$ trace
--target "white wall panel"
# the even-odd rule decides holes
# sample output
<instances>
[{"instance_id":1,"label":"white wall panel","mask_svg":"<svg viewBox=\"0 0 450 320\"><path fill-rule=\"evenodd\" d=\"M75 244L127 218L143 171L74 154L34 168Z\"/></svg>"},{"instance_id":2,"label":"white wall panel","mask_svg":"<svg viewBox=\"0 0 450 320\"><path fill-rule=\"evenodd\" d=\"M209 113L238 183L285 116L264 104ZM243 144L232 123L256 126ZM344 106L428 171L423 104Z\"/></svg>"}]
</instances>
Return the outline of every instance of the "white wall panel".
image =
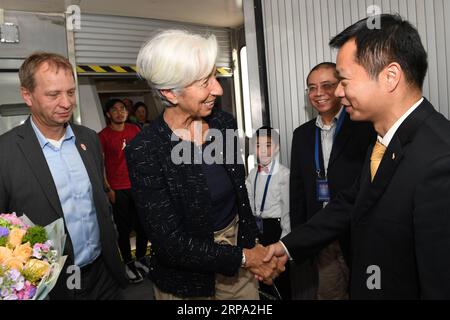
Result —
<instances>
[{"instance_id":1,"label":"white wall panel","mask_svg":"<svg viewBox=\"0 0 450 320\"><path fill-rule=\"evenodd\" d=\"M315 116L305 94L305 83L306 75L313 66L324 61L335 61L336 51L329 48L328 43L331 38L355 22L367 16L367 8L371 5L378 5L384 13L399 13L417 27L429 57L429 69L424 85L424 96L428 98L440 112L448 118L450 113L450 0L279 0L262 0L265 46L271 125L280 130L281 140L281 161L289 166L292 135L294 129Z\"/></svg>"},{"instance_id":2,"label":"white wall panel","mask_svg":"<svg viewBox=\"0 0 450 320\"><path fill-rule=\"evenodd\" d=\"M162 20L125 17L88 14L81 14L81 30L75 30L74 36L75 40L75 51L77 64L130 65L135 65L138 52L144 42L150 38L155 32L172 28L177 28L191 31L202 34L206 34L211 33L215 35L219 44L219 54L217 64L219 66L231 67L231 35L229 29L196 25Z\"/></svg>"}]
</instances>

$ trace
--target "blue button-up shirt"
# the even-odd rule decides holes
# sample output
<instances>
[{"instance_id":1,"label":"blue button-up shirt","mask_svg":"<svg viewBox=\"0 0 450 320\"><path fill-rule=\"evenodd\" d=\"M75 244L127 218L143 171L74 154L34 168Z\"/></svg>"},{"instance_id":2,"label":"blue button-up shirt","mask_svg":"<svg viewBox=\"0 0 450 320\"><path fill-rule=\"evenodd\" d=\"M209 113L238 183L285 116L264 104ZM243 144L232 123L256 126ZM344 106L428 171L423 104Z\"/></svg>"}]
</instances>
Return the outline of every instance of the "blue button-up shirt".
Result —
<instances>
[{"instance_id":1,"label":"blue button-up shirt","mask_svg":"<svg viewBox=\"0 0 450 320\"><path fill-rule=\"evenodd\" d=\"M71 239L74 251L75 264L81 267L88 264L96 259L101 254L100 235L96 212L93 199L92 188L89 177L81 157L76 146L76 138L69 124L67 127L65 135L62 139L60 147L54 146L40 131L31 118L31 123L42 149L54 181L62 208L66 225Z\"/></svg>"}]
</instances>

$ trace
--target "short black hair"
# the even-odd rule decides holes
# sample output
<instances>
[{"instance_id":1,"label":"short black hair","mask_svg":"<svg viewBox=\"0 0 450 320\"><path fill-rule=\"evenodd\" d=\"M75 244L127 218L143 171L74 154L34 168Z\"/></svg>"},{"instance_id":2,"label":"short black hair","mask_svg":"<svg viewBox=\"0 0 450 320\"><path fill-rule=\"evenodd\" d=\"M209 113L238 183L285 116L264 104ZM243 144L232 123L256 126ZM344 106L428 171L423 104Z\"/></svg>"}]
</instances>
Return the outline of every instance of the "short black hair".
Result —
<instances>
[{"instance_id":1,"label":"short black hair","mask_svg":"<svg viewBox=\"0 0 450 320\"><path fill-rule=\"evenodd\" d=\"M106 113L117 103L121 103L126 107L125 103L120 99L109 99L105 104L104 108L104 112Z\"/></svg>"},{"instance_id":2,"label":"short black hair","mask_svg":"<svg viewBox=\"0 0 450 320\"><path fill-rule=\"evenodd\" d=\"M139 107L143 106L145 108L146 112L148 112L147 107L147 106L144 102L140 101L139 101L135 103L133 107L133 112L136 112Z\"/></svg>"},{"instance_id":3,"label":"short black hair","mask_svg":"<svg viewBox=\"0 0 450 320\"><path fill-rule=\"evenodd\" d=\"M333 38L329 43L332 48L340 48L348 41L354 39L356 43L357 50L355 59L368 73L372 78L376 78L383 69L391 62L397 62L401 67L408 83L413 84L422 89L424 80L428 67L427 54L423 46L417 30L407 21L397 14L382 14L363 19L355 23ZM372 25L369 29L370 21L367 19L373 19L380 22L380 29Z\"/></svg>"},{"instance_id":4,"label":"short black hair","mask_svg":"<svg viewBox=\"0 0 450 320\"><path fill-rule=\"evenodd\" d=\"M279 134L276 130L269 126L262 126L256 130L256 136L257 140L259 137L268 137L272 139L272 141L273 141L278 144L280 143L280 139Z\"/></svg>"},{"instance_id":5,"label":"short black hair","mask_svg":"<svg viewBox=\"0 0 450 320\"><path fill-rule=\"evenodd\" d=\"M323 68L324 69L333 69L335 78L338 79L338 75L336 69L336 64L333 62L322 62L313 67L308 74L306 80L306 84L308 84L309 76L310 78L311 73L315 71Z\"/></svg>"}]
</instances>

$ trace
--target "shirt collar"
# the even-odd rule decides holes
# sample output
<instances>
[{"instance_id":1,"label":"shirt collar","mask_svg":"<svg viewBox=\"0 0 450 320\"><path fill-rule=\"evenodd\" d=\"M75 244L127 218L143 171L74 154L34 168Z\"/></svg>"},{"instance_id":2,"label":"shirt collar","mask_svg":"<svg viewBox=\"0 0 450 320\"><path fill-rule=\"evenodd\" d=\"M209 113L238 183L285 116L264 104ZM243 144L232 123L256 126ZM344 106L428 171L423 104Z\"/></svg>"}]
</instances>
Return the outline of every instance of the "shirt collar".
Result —
<instances>
[{"instance_id":1,"label":"shirt collar","mask_svg":"<svg viewBox=\"0 0 450 320\"><path fill-rule=\"evenodd\" d=\"M272 164L274 165L273 172L276 172L278 170L279 166L279 162L277 158L278 157L278 153L267 166L263 166L266 168L268 168L269 172ZM262 164L261 166L258 162L257 167L262 166Z\"/></svg>"},{"instance_id":2,"label":"shirt collar","mask_svg":"<svg viewBox=\"0 0 450 320\"><path fill-rule=\"evenodd\" d=\"M387 132L384 136L384 137L379 136L378 134L377 139L381 144L382 144L387 147L392 139L394 135L400 126L409 115L423 102L424 98L423 97L411 107L408 110L408 111L403 114L394 124Z\"/></svg>"},{"instance_id":3,"label":"shirt collar","mask_svg":"<svg viewBox=\"0 0 450 320\"><path fill-rule=\"evenodd\" d=\"M332 127L336 125L336 123L340 116L344 108L341 105L341 107L337 114L335 115L333 120L334 120L331 125L325 125L322 119L321 115L318 115L316 119L316 126L318 127L322 130L330 130Z\"/></svg>"},{"instance_id":4,"label":"shirt collar","mask_svg":"<svg viewBox=\"0 0 450 320\"><path fill-rule=\"evenodd\" d=\"M37 137L39 144L42 149L48 144L50 143L47 138L46 138L35 124L31 115L30 118L31 125ZM64 141L69 140L74 137L75 137L72 129L69 123L67 123L66 130L63 140Z\"/></svg>"}]
</instances>

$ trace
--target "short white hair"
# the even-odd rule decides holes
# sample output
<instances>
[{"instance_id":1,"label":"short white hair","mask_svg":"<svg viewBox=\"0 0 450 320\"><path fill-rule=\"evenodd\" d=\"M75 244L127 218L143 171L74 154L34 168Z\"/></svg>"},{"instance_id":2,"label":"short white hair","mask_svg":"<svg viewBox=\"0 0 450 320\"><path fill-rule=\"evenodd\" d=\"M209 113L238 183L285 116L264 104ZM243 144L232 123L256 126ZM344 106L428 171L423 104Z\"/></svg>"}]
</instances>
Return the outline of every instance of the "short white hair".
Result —
<instances>
[{"instance_id":1,"label":"short white hair","mask_svg":"<svg viewBox=\"0 0 450 320\"><path fill-rule=\"evenodd\" d=\"M205 78L212 72L216 62L218 50L218 45L215 35L202 36L198 34L194 34L187 31L174 29L161 32L157 34L143 45L139 52L137 59L137 70L141 77L147 80L154 89L174 89L179 90L189 85L198 80Z\"/></svg>"}]
</instances>

